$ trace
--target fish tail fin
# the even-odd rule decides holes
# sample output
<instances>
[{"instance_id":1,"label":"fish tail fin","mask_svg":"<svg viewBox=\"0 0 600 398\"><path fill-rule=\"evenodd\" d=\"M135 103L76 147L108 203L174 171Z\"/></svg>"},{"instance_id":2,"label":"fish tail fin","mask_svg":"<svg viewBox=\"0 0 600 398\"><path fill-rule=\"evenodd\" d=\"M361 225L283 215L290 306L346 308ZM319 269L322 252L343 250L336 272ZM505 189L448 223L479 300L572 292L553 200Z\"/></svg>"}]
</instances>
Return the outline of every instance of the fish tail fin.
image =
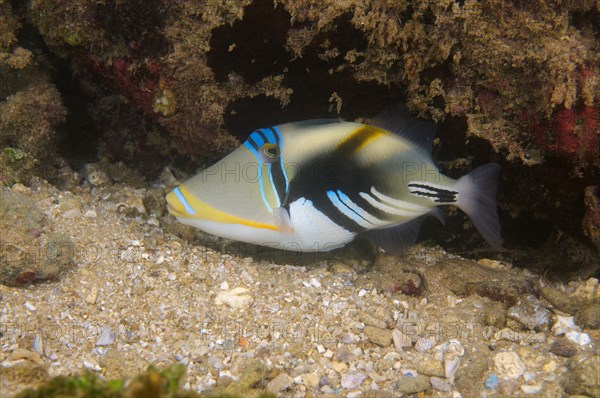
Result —
<instances>
[{"instance_id":1,"label":"fish tail fin","mask_svg":"<svg viewBox=\"0 0 600 398\"><path fill-rule=\"evenodd\" d=\"M469 216L470 220L479 232L491 246L497 249L501 249L502 242L496 199L498 183L498 179L500 171L500 164L492 163L478 167L457 181L456 186L459 195L456 205Z\"/></svg>"}]
</instances>

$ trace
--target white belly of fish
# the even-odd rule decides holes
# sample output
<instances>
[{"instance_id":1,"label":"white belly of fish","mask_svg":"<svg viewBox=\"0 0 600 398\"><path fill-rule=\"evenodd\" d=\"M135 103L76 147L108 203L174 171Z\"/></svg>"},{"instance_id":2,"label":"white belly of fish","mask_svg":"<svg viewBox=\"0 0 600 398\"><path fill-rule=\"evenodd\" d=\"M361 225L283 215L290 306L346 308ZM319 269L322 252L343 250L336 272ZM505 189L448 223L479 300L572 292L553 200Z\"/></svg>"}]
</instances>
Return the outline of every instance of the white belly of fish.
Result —
<instances>
[{"instance_id":1,"label":"white belly of fish","mask_svg":"<svg viewBox=\"0 0 600 398\"><path fill-rule=\"evenodd\" d=\"M290 204L289 208L291 232L284 232L258 228L237 224L227 224L198 219L178 218L180 222L224 238L280 249L303 252L314 252L329 251L343 246L352 240L355 234L342 228L333 222L321 212L314 207L312 201L301 198Z\"/></svg>"},{"instance_id":2,"label":"white belly of fish","mask_svg":"<svg viewBox=\"0 0 600 398\"><path fill-rule=\"evenodd\" d=\"M290 222L293 229L293 239L288 250L294 250L306 252L329 251L343 246L354 239L355 233L348 231L336 224L316 208L311 201L304 198L301 198L289 204ZM298 245L298 250L290 247L294 244Z\"/></svg>"}]
</instances>

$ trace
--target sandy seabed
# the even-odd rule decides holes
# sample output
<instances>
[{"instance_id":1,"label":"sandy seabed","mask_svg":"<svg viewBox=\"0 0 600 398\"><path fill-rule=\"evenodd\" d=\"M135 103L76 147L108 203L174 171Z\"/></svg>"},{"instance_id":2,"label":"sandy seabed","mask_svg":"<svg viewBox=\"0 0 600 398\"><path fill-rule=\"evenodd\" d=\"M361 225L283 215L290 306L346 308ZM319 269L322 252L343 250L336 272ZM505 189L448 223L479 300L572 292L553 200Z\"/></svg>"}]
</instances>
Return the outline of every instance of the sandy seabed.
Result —
<instances>
[{"instance_id":1,"label":"sandy seabed","mask_svg":"<svg viewBox=\"0 0 600 398\"><path fill-rule=\"evenodd\" d=\"M135 189L123 183L97 187L81 186L68 193L42 181L30 188L17 184L11 190L32 199L53 224L52 229L69 237L74 242L72 256L75 266L59 280L23 288L0 286L2 328L0 362L2 369L1 396L10 396L25 387L34 386L52 376L75 374L89 369L108 379L134 376L151 364L161 367L179 362L188 368L182 386L201 392L233 391L248 397L267 390L281 396L396 396L415 394L435 397L596 395L599 390L598 329L583 328L539 291L549 289L586 305L598 302L599 290L596 278L563 286L544 286L538 274L490 259L470 260L444 252L441 248L416 245L400 258L379 254L364 272L356 260L338 253L300 256L294 253L254 251L253 246L213 245L172 233L180 228L171 217L144 206L144 198L164 188ZM239 383L258 368L261 376L240 388Z\"/></svg>"}]
</instances>

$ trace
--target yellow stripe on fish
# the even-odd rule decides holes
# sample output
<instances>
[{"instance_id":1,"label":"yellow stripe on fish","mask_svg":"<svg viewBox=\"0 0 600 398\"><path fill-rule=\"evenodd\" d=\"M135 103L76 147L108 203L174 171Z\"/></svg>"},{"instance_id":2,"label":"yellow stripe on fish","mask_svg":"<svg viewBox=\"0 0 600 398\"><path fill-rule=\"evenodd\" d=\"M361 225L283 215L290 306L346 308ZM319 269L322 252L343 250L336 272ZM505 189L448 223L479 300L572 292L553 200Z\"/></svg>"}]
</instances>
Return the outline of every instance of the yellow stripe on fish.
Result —
<instances>
[{"instance_id":1,"label":"yellow stripe on fish","mask_svg":"<svg viewBox=\"0 0 600 398\"><path fill-rule=\"evenodd\" d=\"M166 198L169 206L170 213L177 217L196 218L219 223L236 224L262 229L267 229L277 231L282 229L275 225L265 223L261 223L239 217L220 211L200 200L186 190L185 185L181 185L168 194Z\"/></svg>"},{"instance_id":2,"label":"yellow stripe on fish","mask_svg":"<svg viewBox=\"0 0 600 398\"><path fill-rule=\"evenodd\" d=\"M337 147L338 151L346 156L354 154L363 148L368 144L378 138L385 135L389 135L389 132L386 131L379 128L367 125L363 125L351 133L343 140L340 143Z\"/></svg>"}]
</instances>

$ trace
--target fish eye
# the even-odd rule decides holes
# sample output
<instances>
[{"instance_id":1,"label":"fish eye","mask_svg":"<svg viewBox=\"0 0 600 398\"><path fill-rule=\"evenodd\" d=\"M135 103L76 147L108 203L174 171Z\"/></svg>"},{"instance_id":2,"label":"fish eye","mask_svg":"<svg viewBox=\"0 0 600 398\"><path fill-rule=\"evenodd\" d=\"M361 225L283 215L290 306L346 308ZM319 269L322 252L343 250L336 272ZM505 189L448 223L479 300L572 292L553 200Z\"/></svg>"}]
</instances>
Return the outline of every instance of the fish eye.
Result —
<instances>
[{"instance_id":1,"label":"fish eye","mask_svg":"<svg viewBox=\"0 0 600 398\"><path fill-rule=\"evenodd\" d=\"M272 158L278 157L279 155L279 151L277 147L269 147L271 148L266 148L265 151L266 155Z\"/></svg>"},{"instance_id":2,"label":"fish eye","mask_svg":"<svg viewBox=\"0 0 600 398\"><path fill-rule=\"evenodd\" d=\"M263 162L267 163L271 163L275 161L279 158L280 153L279 152L279 148L276 146L272 144L264 144L260 151L261 157Z\"/></svg>"}]
</instances>

